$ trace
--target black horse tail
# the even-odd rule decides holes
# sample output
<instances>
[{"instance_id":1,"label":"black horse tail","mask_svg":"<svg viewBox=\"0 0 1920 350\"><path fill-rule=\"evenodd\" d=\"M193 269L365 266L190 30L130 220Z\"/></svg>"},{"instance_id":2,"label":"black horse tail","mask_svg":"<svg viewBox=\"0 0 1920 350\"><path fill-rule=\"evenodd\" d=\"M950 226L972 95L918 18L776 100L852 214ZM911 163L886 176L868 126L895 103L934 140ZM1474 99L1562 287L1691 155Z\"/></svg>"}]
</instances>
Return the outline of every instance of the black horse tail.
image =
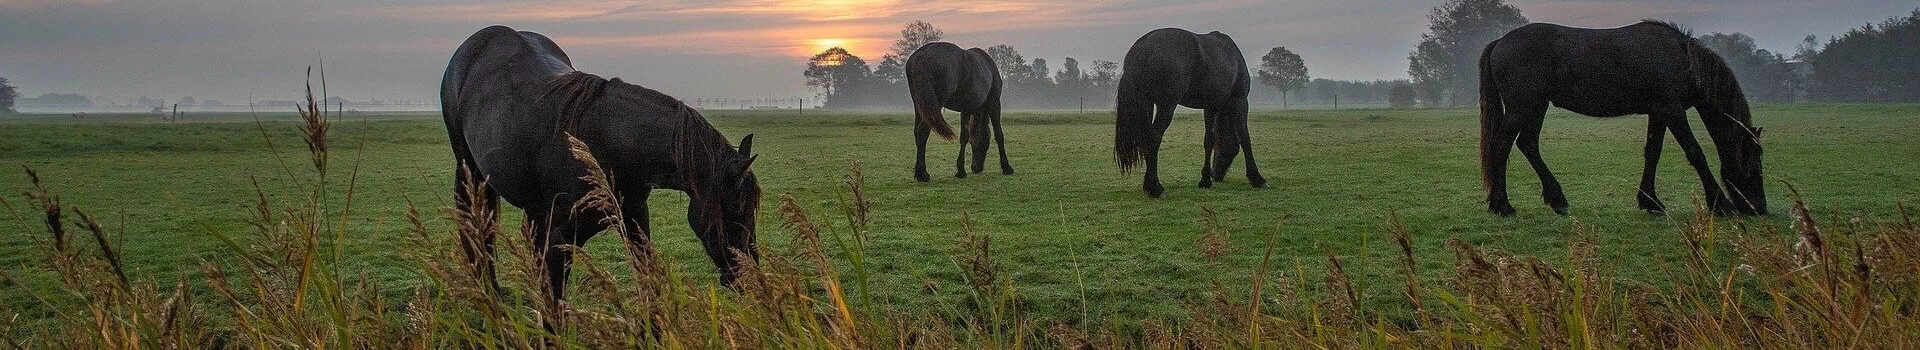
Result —
<instances>
[{"instance_id":1,"label":"black horse tail","mask_svg":"<svg viewBox=\"0 0 1920 350\"><path fill-rule=\"evenodd\" d=\"M954 130L945 120L942 112L942 108L937 102L937 89L927 83L923 83L925 79L915 79L909 78L909 92L913 99L916 122L930 126L933 131L945 140L954 140L956 136Z\"/></svg>"},{"instance_id":2,"label":"black horse tail","mask_svg":"<svg viewBox=\"0 0 1920 350\"><path fill-rule=\"evenodd\" d=\"M1131 96L1123 89L1117 100L1116 109L1115 153L1117 162L1123 173L1135 168L1145 157L1152 145L1151 125L1154 117L1153 104L1147 102L1141 97Z\"/></svg>"},{"instance_id":3,"label":"black horse tail","mask_svg":"<svg viewBox=\"0 0 1920 350\"><path fill-rule=\"evenodd\" d=\"M1491 189L1490 173L1498 167L1504 167L1506 164L1496 164L1493 158L1497 147L1504 147L1499 142L1506 131L1504 123L1505 119L1503 102L1499 95L1499 91L1491 62L1493 49L1500 41L1496 40L1485 47L1479 60L1480 130L1480 155L1483 177L1483 188Z\"/></svg>"}]
</instances>

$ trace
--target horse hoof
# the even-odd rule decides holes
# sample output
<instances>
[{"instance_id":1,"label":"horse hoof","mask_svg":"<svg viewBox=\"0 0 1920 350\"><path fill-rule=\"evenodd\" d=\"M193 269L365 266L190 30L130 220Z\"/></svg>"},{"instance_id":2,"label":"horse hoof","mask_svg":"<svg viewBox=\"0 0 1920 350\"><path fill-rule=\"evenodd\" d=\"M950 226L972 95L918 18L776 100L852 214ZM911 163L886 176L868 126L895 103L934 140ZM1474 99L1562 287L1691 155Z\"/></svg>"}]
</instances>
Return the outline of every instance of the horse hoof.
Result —
<instances>
[{"instance_id":1,"label":"horse hoof","mask_svg":"<svg viewBox=\"0 0 1920 350\"><path fill-rule=\"evenodd\" d=\"M1254 177L1249 179L1249 184L1254 188L1267 188L1267 182L1264 178L1258 177Z\"/></svg>"},{"instance_id":2,"label":"horse hoof","mask_svg":"<svg viewBox=\"0 0 1920 350\"><path fill-rule=\"evenodd\" d=\"M919 173L914 175L917 182L925 183L930 181L930 176L925 173Z\"/></svg>"},{"instance_id":3,"label":"horse hoof","mask_svg":"<svg viewBox=\"0 0 1920 350\"><path fill-rule=\"evenodd\" d=\"M1665 206L1661 201L1642 198L1638 204L1639 208L1650 214L1666 215Z\"/></svg>"},{"instance_id":4,"label":"horse hoof","mask_svg":"<svg viewBox=\"0 0 1920 350\"><path fill-rule=\"evenodd\" d=\"M1001 169L1003 175L1012 175L1015 173L1012 167L1004 167Z\"/></svg>"},{"instance_id":5,"label":"horse hoof","mask_svg":"<svg viewBox=\"0 0 1920 350\"><path fill-rule=\"evenodd\" d=\"M964 171L957 171L954 176L956 178L966 178L968 174Z\"/></svg>"},{"instance_id":6,"label":"horse hoof","mask_svg":"<svg viewBox=\"0 0 1920 350\"><path fill-rule=\"evenodd\" d=\"M1163 198L1164 194L1164 188L1156 184L1143 186L1143 189L1150 198Z\"/></svg>"},{"instance_id":7,"label":"horse hoof","mask_svg":"<svg viewBox=\"0 0 1920 350\"><path fill-rule=\"evenodd\" d=\"M1208 188L1212 188L1213 186L1212 181L1203 180L1198 184L1198 188L1206 189Z\"/></svg>"},{"instance_id":8,"label":"horse hoof","mask_svg":"<svg viewBox=\"0 0 1920 350\"><path fill-rule=\"evenodd\" d=\"M1516 211L1511 205L1503 203L1493 204L1489 206L1489 211L1497 215L1504 217L1511 217L1515 215Z\"/></svg>"},{"instance_id":9,"label":"horse hoof","mask_svg":"<svg viewBox=\"0 0 1920 350\"><path fill-rule=\"evenodd\" d=\"M1564 206L1559 207L1554 207L1552 210L1557 214L1561 216L1569 216L1569 208Z\"/></svg>"}]
</instances>

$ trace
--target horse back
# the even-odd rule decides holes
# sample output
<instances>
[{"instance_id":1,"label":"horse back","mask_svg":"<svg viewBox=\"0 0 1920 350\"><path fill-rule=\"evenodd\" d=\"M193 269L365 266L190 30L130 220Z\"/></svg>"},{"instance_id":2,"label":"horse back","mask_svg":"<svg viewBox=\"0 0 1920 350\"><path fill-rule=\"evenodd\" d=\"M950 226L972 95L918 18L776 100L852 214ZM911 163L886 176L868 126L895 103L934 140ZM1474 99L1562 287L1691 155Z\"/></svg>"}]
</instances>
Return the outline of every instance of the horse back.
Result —
<instances>
[{"instance_id":1,"label":"horse back","mask_svg":"<svg viewBox=\"0 0 1920 350\"><path fill-rule=\"evenodd\" d=\"M1569 27L1551 24L1535 23L1515 29L1493 43L1487 52L1492 70L1481 74L1493 74L1497 85L1507 94L1542 94L1555 105L1583 114L1602 117L1660 112L1689 106L1695 93L1689 63L1691 39L1669 26L1652 23L1642 23L1623 27L1599 29Z\"/></svg>"},{"instance_id":2,"label":"horse back","mask_svg":"<svg viewBox=\"0 0 1920 350\"><path fill-rule=\"evenodd\" d=\"M456 157L490 180L492 188L517 206L525 205L530 195L522 192L534 191L532 171L540 149L551 143L553 121L534 110L540 95L537 87L573 70L568 57L550 39L535 33L518 31L502 26L492 26L475 33L464 42L451 58L442 83L442 100L443 116Z\"/></svg>"},{"instance_id":3,"label":"horse back","mask_svg":"<svg viewBox=\"0 0 1920 350\"><path fill-rule=\"evenodd\" d=\"M1143 92L1157 104L1180 104L1195 108L1210 108L1230 102L1235 98L1245 99L1248 83L1244 59L1236 44L1225 34L1214 32L1202 35L1176 28L1165 28L1150 32L1138 40L1126 55L1124 67L1132 67L1122 77L1122 89Z\"/></svg>"},{"instance_id":4,"label":"horse back","mask_svg":"<svg viewBox=\"0 0 1920 350\"><path fill-rule=\"evenodd\" d=\"M998 73L990 56L978 48L964 49L948 42L934 42L923 46L908 57L907 74L916 100L931 99L938 102L940 106L962 112L971 112L986 104L993 90L998 87Z\"/></svg>"}]
</instances>

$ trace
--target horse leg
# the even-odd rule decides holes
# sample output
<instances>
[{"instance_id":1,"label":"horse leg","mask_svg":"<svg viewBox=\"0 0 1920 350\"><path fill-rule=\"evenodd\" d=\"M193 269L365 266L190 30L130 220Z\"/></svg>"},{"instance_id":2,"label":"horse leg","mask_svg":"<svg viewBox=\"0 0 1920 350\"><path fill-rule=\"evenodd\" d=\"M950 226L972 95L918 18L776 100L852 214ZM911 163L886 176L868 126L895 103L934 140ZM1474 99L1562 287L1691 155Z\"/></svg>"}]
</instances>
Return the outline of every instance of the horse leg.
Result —
<instances>
[{"instance_id":1,"label":"horse leg","mask_svg":"<svg viewBox=\"0 0 1920 350\"><path fill-rule=\"evenodd\" d=\"M1229 125L1235 129L1234 135L1238 142L1240 148L1246 159L1245 163L1246 175L1251 186L1255 188L1266 188L1267 182L1260 173L1251 146L1249 128L1249 107L1245 101L1241 100L1232 112L1234 119ZM1233 157L1229 155L1226 164L1230 164ZM1218 171L1224 176L1224 165ZM1234 147L1229 144L1229 148Z\"/></svg>"},{"instance_id":2,"label":"horse leg","mask_svg":"<svg viewBox=\"0 0 1920 350\"><path fill-rule=\"evenodd\" d=\"M973 131L970 127L973 116L972 113L961 113L961 123L959 141L959 150L955 165L956 171L954 176L957 178L965 178L967 174L965 170L965 161L971 136Z\"/></svg>"},{"instance_id":3,"label":"horse leg","mask_svg":"<svg viewBox=\"0 0 1920 350\"><path fill-rule=\"evenodd\" d=\"M1685 111L1665 113L1660 117L1668 121L1668 125L1685 154L1688 161L1701 179L1709 209L1718 214L1730 213L1733 208L1728 198L1723 194L1708 165L1704 153L1690 129L1690 125L1685 118Z\"/></svg>"},{"instance_id":4,"label":"horse leg","mask_svg":"<svg viewBox=\"0 0 1920 350\"><path fill-rule=\"evenodd\" d=\"M1205 109L1203 113L1204 124L1203 149L1202 166L1200 172L1200 181L1198 185L1199 188L1211 188L1214 177L1213 165L1215 162L1215 150L1218 139L1221 133L1217 130L1217 114L1216 109Z\"/></svg>"},{"instance_id":5,"label":"horse leg","mask_svg":"<svg viewBox=\"0 0 1920 350\"><path fill-rule=\"evenodd\" d=\"M1515 126L1520 129L1516 141L1518 147L1537 174L1541 183L1544 202L1556 213L1560 215L1567 215L1569 206L1565 197L1561 186L1539 153L1539 137L1542 127L1543 117L1533 122Z\"/></svg>"},{"instance_id":6,"label":"horse leg","mask_svg":"<svg viewBox=\"0 0 1920 350\"><path fill-rule=\"evenodd\" d=\"M1488 192L1488 210L1502 216L1511 216L1515 214L1515 210L1510 203L1507 191L1507 164L1516 139L1521 129L1516 122L1541 123L1545 114L1535 115L1520 113L1505 113L1495 118L1500 118L1499 127L1488 131L1494 139L1485 141L1494 145L1487 150L1487 163L1483 164Z\"/></svg>"},{"instance_id":7,"label":"horse leg","mask_svg":"<svg viewBox=\"0 0 1920 350\"><path fill-rule=\"evenodd\" d=\"M623 192L621 199L622 213L627 224L621 234L626 239L640 245L645 245L649 243L651 230L648 204L651 188L647 186L639 186Z\"/></svg>"},{"instance_id":8,"label":"horse leg","mask_svg":"<svg viewBox=\"0 0 1920 350\"><path fill-rule=\"evenodd\" d=\"M1651 214L1666 214L1665 206L1659 199L1655 191L1656 170L1663 148L1667 122L1656 116L1650 116L1643 153L1644 159L1643 174L1639 188L1638 199L1639 208Z\"/></svg>"},{"instance_id":9,"label":"horse leg","mask_svg":"<svg viewBox=\"0 0 1920 350\"><path fill-rule=\"evenodd\" d=\"M993 133L990 126L991 116L983 110L975 112L970 128L975 129L972 136L976 139L972 141L973 153L973 157L971 167L972 173L978 174L983 171L992 139Z\"/></svg>"},{"instance_id":10,"label":"horse leg","mask_svg":"<svg viewBox=\"0 0 1920 350\"><path fill-rule=\"evenodd\" d=\"M926 182L930 181L930 177L926 170L926 145L931 132L931 127L926 121L916 117L914 130L916 149L916 158L914 168L914 177L917 182Z\"/></svg>"},{"instance_id":11,"label":"horse leg","mask_svg":"<svg viewBox=\"0 0 1920 350\"><path fill-rule=\"evenodd\" d=\"M1002 126L1001 109L996 97L995 101L989 108L994 136L998 151L1000 160L1000 164L1003 175L1010 175L1014 173L1005 151L1004 134Z\"/></svg>"},{"instance_id":12,"label":"horse leg","mask_svg":"<svg viewBox=\"0 0 1920 350\"><path fill-rule=\"evenodd\" d=\"M547 282L536 291L542 296L536 299L538 307L545 316L540 319L542 326L549 331L556 331L561 327L559 315L564 308L566 283L571 253L556 247L570 241L566 213L555 213L549 208L526 208L527 224L531 226L530 237L531 249L536 255L534 269L542 273Z\"/></svg>"},{"instance_id":13,"label":"horse leg","mask_svg":"<svg viewBox=\"0 0 1920 350\"><path fill-rule=\"evenodd\" d=\"M1164 189L1157 175L1157 160L1160 147L1163 142L1164 134L1172 122L1175 104L1169 103L1156 106L1155 118L1152 125L1151 148L1145 157L1146 169L1145 178L1143 182L1143 189L1151 198L1162 198L1164 194Z\"/></svg>"},{"instance_id":14,"label":"horse leg","mask_svg":"<svg viewBox=\"0 0 1920 350\"><path fill-rule=\"evenodd\" d=\"M468 192L470 186L483 193L479 210L484 210L485 220L497 223L500 198L498 194L471 182L478 180L479 175L474 174L470 160L462 160L460 166L456 171L454 186L455 206L458 212L471 214L483 214L474 207L472 194ZM494 234L480 234L482 240L475 245L463 241L460 245L468 259L465 263L472 265L477 278L484 279L496 296L501 290L499 285L493 257L495 253Z\"/></svg>"}]
</instances>

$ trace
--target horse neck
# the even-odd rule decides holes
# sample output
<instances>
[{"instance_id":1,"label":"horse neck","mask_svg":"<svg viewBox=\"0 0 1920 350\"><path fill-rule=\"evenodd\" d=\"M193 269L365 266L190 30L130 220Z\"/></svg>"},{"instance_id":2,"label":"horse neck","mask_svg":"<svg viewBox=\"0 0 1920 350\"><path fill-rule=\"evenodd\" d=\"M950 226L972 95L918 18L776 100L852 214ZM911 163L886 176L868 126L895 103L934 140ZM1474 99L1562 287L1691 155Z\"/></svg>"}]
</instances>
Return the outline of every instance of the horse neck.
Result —
<instances>
[{"instance_id":1,"label":"horse neck","mask_svg":"<svg viewBox=\"0 0 1920 350\"><path fill-rule=\"evenodd\" d=\"M712 181L702 181L723 176L723 167L734 153L733 149L713 127L698 116L689 108L681 105L680 121L673 124L675 129L674 149L671 158L680 185L677 189L688 193L691 198L698 201L717 194Z\"/></svg>"}]
</instances>

